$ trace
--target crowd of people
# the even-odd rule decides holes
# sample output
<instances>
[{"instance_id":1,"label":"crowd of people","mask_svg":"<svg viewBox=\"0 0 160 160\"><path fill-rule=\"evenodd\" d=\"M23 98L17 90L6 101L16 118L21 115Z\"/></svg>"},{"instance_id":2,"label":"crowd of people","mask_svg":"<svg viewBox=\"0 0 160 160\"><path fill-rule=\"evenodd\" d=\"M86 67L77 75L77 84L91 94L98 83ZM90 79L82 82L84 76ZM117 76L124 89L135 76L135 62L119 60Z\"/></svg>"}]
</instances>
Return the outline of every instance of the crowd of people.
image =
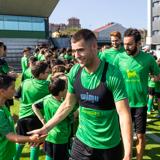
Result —
<instances>
[{"instance_id":1,"label":"crowd of people","mask_svg":"<svg viewBox=\"0 0 160 160\"><path fill-rule=\"evenodd\" d=\"M23 50L23 56L21 60L22 73L21 84L19 88L15 91L15 82L17 75L14 71L11 72L7 63L3 57L6 53L6 47L4 43L0 41L0 145L0 160L19 160L25 143L30 143L30 160L38 160L39 154L39 147L42 146L46 155L46 160L132 160L133 132L136 136L136 160L142 160L145 148L145 138L147 119L147 113L150 114L153 109L153 102L156 96L159 107L158 112L160 116L160 73L159 64L160 60L156 60L147 50L142 51L141 40L141 34L137 29L129 28L124 33L123 41L120 32L116 31L110 33L111 47L103 46L100 51L95 34L91 30L85 29L81 29L74 34L71 39L71 48L63 49L50 48L48 45L44 44L36 47L33 53L31 48L28 47ZM19 113L19 118L14 129L14 122L10 113L10 107L13 102L13 98L20 100Z\"/></svg>"}]
</instances>

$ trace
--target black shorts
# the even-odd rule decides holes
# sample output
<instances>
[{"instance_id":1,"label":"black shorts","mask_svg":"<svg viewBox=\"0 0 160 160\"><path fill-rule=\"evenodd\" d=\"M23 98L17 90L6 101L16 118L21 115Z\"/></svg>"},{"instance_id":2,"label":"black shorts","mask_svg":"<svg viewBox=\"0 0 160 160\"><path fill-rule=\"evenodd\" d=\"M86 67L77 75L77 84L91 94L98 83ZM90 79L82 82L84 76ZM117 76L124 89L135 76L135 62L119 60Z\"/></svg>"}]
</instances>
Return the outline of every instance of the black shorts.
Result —
<instances>
[{"instance_id":1,"label":"black shorts","mask_svg":"<svg viewBox=\"0 0 160 160\"><path fill-rule=\"evenodd\" d=\"M52 158L54 159L52 160L67 160L69 159L68 144L69 143L63 144L56 144L46 141L45 140L45 144L44 148L46 155L47 155Z\"/></svg>"},{"instance_id":2,"label":"black shorts","mask_svg":"<svg viewBox=\"0 0 160 160\"><path fill-rule=\"evenodd\" d=\"M132 121L134 125L134 128L136 133L145 134L146 130L146 126L147 112L147 107L145 106L146 107L136 108L131 108L131 111Z\"/></svg>"},{"instance_id":3,"label":"black shorts","mask_svg":"<svg viewBox=\"0 0 160 160\"><path fill-rule=\"evenodd\" d=\"M71 156L70 160L122 160L123 158L123 146L121 142L116 147L109 149L98 149L92 148L81 142L79 139L75 138L75 140L74 140L71 152Z\"/></svg>"},{"instance_id":4,"label":"black shorts","mask_svg":"<svg viewBox=\"0 0 160 160\"><path fill-rule=\"evenodd\" d=\"M43 126L41 122L38 118L37 116L33 115L31 116L29 116L18 120L17 125L17 126L16 130L19 135L23 135L26 136L28 131L31 131L35 129L41 128Z\"/></svg>"},{"instance_id":5,"label":"black shorts","mask_svg":"<svg viewBox=\"0 0 160 160\"><path fill-rule=\"evenodd\" d=\"M155 88L153 87L148 87L148 94L154 96L155 94Z\"/></svg>"}]
</instances>

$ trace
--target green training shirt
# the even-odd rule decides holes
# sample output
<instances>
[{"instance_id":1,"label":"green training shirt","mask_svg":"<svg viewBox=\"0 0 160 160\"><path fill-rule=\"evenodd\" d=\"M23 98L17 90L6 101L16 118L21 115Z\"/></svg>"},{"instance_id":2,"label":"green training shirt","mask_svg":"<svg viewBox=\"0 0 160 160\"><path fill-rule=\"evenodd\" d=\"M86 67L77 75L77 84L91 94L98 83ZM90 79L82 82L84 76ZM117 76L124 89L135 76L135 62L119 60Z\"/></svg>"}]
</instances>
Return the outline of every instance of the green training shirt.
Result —
<instances>
[{"instance_id":1,"label":"green training shirt","mask_svg":"<svg viewBox=\"0 0 160 160\"><path fill-rule=\"evenodd\" d=\"M9 72L9 68L8 64L5 59L1 58L0 59L0 73L3 74L7 74Z\"/></svg>"},{"instance_id":2,"label":"green training shirt","mask_svg":"<svg viewBox=\"0 0 160 160\"><path fill-rule=\"evenodd\" d=\"M150 87L155 88L156 84L156 82L152 81L150 77L148 79L148 87Z\"/></svg>"},{"instance_id":3,"label":"green training shirt","mask_svg":"<svg viewBox=\"0 0 160 160\"><path fill-rule=\"evenodd\" d=\"M86 144L91 147L99 149L107 149L112 148L119 144L120 140L120 132L118 116L116 109L110 110L99 110L95 109L87 108L84 106L80 106L79 111L79 124L78 129L76 134L77 138L81 140L84 144ZM108 65L108 69L106 75L106 82L107 86L113 93L113 97L115 102L119 101L126 98L125 86L124 85L123 78L120 72L117 68L112 65ZM81 82L83 86L84 87L88 89L93 89L95 88L99 85L104 67L105 62L101 62L98 68L94 73L90 74L83 68L81 74ZM75 93L73 86L77 73L80 67L80 65L76 64L71 70L69 74L68 83L68 91L71 93Z\"/></svg>"},{"instance_id":4,"label":"green training shirt","mask_svg":"<svg viewBox=\"0 0 160 160\"><path fill-rule=\"evenodd\" d=\"M22 74L28 67L28 61L29 61L27 57L25 56L24 55L21 59L21 60Z\"/></svg>"},{"instance_id":5,"label":"green training shirt","mask_svg":"<svg viewBox=\"0 0 160 160\"><path fill-rule=\"evenodd\" d=\"M19 118L22 118L27 117L31 115L34 115L34 113L32 109L32 104L38 100L44 97L49 94L48 85L49 87L49 82L45 80L32 79L28 79L26 80L22 83L20 104Z\"/></svg>"},{"instance_id":6,"label":"green training shirt","mask_svg":"<svg viewBox=\"0 0 160 160\"><path fill-rule=\"evenodd\" d=\"M9 160L13 159L13 157L15 154L16 150L15 143L10 141L6 138L6 135L12 132L14 132L14 123L10 113L7 108L6 106L1 106L0 109L0 160Z\"/></svg>"},{"instance_id":7,"label":"green training shirt","mask_svg":"<svg viewBox=\"0 0 160 160\"><path fill-rule=\"evenodd\" d=\"M22 79L23 81L27 79L33 78L32 71L31 73L31 68L30 67L26 69L22 74Z\"/></svg>"},{"instance_id":8,"label":"green training shirt","mask_svg":"<svg viewBox=\"0 0 160 160\"><path fill-rule=\"evenodd\" d=\"M38 54L37 59L39 60L37 61L41 61L45 60L45 56L43 54L39 53Z\"/></svg>"},{"instance_id":9,"label":"green training shirt","mask_svg":"<svg viewBox=\"0 0 160 160\"><path fill-rule=\"evenodd\" d=\"M65 54L64 57L65 60L72 60L73 58L73 56L68 54Z\"/></svg>"},{"instance_id":10,"label":"green training shirt","mask_svg":"<svg viewBox=\"0 0 160 160\"><path fill-rule=\"evenodd\" d=\"M124 52L124 48L122 47L118 50L116 50L116 49L112 47L112 48L104 50L104 52L100 52L99 54L99 58L102 60L104 60L109 63L112 64L113 64L115 59L118 54Z\"/></svg>"},{"instance_id":11,"label":"green training shirt","mask_svg":"<svg viewBox=\"0 0 160 160\"><path fill-rule=\"evenodd\" d=\"M69 118L66 118L62 121L51 130L50 131L47 136L46 141L56 144L64 144L68 142L70 134L71 134L71 123ZM47 123L54 115L61 104L63 102L61 102L56 99L51 95L48 95L35 103L35 104L39 109L43 109L44 111L44 116Z\"/></svg>"},{"instance_id":12,"label":"green training shirt","mask_svg":"<svg viewBox=\"0 0 160 160\"><path fill-rule=\"evenodd\" d=\"M125 81L126 89L128 95L130 108L131 107L138 108L140 107L143 107L147 105L148 83L148 79L149 73L153 74L154 75L158 75L160 72L159 68L154 58L149 54L145 53L141 51L140 53L134 56L130 56L125 52L122 53L118 55L117 56L115 60L115 65L118 66L122 73L123 77Z\"/></svg>"}]
</instances>

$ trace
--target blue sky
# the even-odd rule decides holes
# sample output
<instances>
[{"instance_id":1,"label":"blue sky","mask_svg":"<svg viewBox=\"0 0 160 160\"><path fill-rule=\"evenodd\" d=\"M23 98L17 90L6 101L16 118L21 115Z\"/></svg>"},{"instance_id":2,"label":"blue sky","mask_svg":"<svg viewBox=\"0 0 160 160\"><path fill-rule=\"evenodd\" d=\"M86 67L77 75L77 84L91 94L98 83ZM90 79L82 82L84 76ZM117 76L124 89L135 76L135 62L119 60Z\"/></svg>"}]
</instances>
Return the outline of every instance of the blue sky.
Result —
<instances>
[{"instance_id":1,"label":"blue sky","mask_svg":"<svg viewBox=\"0 0 160 160\"><path fill-rule=\"evenodd\" d=\"M50 17L50 22L53 23L63 23L67 24L67 22L68 18L75 17L80 19L80 21L82 28L95 29L104 25L110 22L114 22L122 24L126 28L130 27L139 28L147 28L147 0L60 0L55 9L52 13Z\"/></svg>"}]
</instances>

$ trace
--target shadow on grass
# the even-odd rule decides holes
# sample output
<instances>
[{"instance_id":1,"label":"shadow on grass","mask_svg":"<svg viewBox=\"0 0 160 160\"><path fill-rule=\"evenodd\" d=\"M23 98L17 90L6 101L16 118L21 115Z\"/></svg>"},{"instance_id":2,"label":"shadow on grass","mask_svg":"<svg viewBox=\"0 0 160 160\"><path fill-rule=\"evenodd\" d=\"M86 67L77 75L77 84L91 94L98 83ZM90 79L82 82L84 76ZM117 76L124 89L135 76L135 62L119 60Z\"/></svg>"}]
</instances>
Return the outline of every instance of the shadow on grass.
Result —
<instances>
[{"instance_id":1,"label":"shadow on grass","mask_svg":"<svg viewBox=\"0 0 160 160\"><path fill-rule=\"evenodd\" d=\"M160 152L160 147L157 143L157 145L153 144L147 144L145 150L143 158L143 160L160 160L160 153L159 150ZM133 147L133 156L132 160L136 160L136 149L137 148Z\"/></svg>"}]
</instances>

